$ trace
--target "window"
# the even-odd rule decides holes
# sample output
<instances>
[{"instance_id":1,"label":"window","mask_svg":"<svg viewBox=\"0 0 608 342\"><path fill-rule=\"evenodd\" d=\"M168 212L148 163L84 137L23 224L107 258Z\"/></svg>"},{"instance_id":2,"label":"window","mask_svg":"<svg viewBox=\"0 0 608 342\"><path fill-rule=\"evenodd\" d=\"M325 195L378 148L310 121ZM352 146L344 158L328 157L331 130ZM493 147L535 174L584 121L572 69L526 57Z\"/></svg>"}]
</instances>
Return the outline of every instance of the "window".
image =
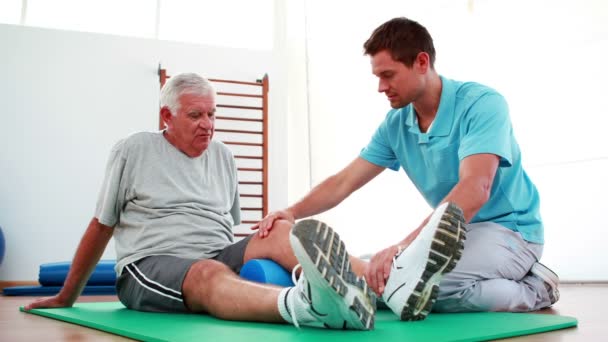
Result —
<instances>
[{"instance_id":1,"label":"window","mask_svg":"<svg viewBox=\"0 0 608 342\"><path fill-rule=\"evenodd\" d=\"M19 24L22 19L22 6L26 5L23 25L66 30L81 31L177 41L190 43L260 50L272 50L274 37L274 0L224 0L220 1L202 0L0 0L0 23Z\"/></svg>"},{"instance_id":2,"label":"window","mask_svg":"<svg viewBox=\"0 0 608 342\"><path fill-rule=\"evenodd\" d=\"M79 0L27 0L26 25L50 28L63 29L150 38L155 38L157 1L143 0L89 0L85 1Z\"/></svg>"},{"instance_id":3,"label":"window","mask_svg":"<svg viewBox=\"0 0 608 342\"><path fill-rule=\"evenodd\" d=\"M273 0L225 0L221 1L213 0L160 0L159 39L180 41L203 44L252 49L269 50L273 48L274 6Z\"/></svg>"},{"instance_id":4,"label":"window","mask_svg":"<svg viewBox=\"0 0 608 342\"><path fill-rule=\"evenodd\" d=\"M0 23L13 24L18 24L20 23L22 7L22 0L0 0Z\"/></svg>"}]
</instances>

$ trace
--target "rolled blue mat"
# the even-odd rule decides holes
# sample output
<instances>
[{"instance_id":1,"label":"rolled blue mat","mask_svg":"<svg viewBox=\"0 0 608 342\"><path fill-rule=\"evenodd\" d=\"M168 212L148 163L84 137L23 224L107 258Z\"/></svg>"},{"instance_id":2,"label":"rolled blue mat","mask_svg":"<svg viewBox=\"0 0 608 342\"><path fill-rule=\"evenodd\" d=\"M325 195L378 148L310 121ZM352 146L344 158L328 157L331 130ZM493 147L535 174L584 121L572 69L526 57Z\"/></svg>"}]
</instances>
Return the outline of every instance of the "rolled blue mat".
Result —
<instances>
[{"instance_id":1,"label":"rolled blue mat","mask_svg":"<svg viewBox=\"0 0 608 342\"><path fill-rule=\"evenodd\" d=\"M240 272L240 276L245 279L257 282L273 284L286 287L294 285L291 278L291 273L275 262L267 259L252 259L243 265Z\"/></svg>"},{"instance_id":2,"label":"rolled blue mat","mask_svg":"<svg viewBox=\"0 0 608 342\"><path fill-rule=\"evenodd\" d=\"M40 265L39 276L39 283L44 286L62 286L66 278L71 266L71 262L56 262L52 263L47 263ZM101 286L103 285L114 286L116 281L116 273L114 269L116 262L115 260L101 260L96 266L87 283L87 286Z\"/></svg>"},{"instance_id":3,"label":"rolled blue mat","mask_svg":"<svg viewBox=\"0 0 608 342\"><path fill-rule=\"evenodd\" d=\"M3 295L8 296L48 296L57 294L61 290L62 286L16 286L14 287L8 287L3 289ZM100 286L85 286L81 294L82 295L116 295L116 290L115 286L111 285L102 285Z\"/></svg>"},{"instance_id":4,"label":"rolled blue mat","mask_svg":"<svg viewBox=\"0 0 608 342\"><path fill-rule=\"evenodd\" d=\"M0 266L2 263L5 251L5 239L3 234L2 227L0 227Z\"/></svg>"}]
</instances>

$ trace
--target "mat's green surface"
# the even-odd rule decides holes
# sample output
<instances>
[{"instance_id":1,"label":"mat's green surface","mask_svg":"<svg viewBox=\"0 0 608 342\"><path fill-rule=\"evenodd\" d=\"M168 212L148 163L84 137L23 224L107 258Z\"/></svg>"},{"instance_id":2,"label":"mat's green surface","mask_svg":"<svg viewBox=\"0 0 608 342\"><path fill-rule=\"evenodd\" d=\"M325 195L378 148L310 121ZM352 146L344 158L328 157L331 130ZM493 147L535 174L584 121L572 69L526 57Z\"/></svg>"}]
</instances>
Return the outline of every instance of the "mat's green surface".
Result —
<instances>
[{"instance_id":1,"label":"mat's green surface","mask_svg":"<svg viewBox=\"0 0 608 342\"><path fill-rule=\"evenodd\" d=\"M277 341L296 340L316 342L325 341L337 342L342 341L474 341L503 338L536 333L576 326L577 320L571 317L543 314L487 313L443 314L430 314L425 321L411 322L401 322L389 311L382 310L377 313L375 330L364 332L307 328L297 329L292 325L236 322L220 320L206 315L166 314L139 312L125 309L118 301L108 303L80 303L71 308L31 310L31 313L81 325L140 340L151 341L193 341L197 340L220 341Z\"/></svg>"}]
</instances>

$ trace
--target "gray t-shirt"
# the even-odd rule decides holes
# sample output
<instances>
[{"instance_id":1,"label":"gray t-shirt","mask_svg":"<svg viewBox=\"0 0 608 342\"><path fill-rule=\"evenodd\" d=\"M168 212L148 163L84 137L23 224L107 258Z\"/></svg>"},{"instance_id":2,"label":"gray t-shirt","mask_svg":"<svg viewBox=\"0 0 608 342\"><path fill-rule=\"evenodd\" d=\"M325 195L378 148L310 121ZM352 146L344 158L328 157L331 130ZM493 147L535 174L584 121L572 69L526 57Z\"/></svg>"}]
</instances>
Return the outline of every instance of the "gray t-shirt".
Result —
<instances>
[{"instance_id":1,"label":"gray t-shirt","mask_svg":"<svg viewBox=\"0 0 608 342\"><path fill-rule=\"evenodd\" d=\"M140 132L118 142L113 148L109 159L103 184L98 199L95 216L104 225L115 227L114 234L117 259L116 271L120 274L125 265L151 255L168 255L198 259L212 258L233 241L233 225L240 224L240 208L236 165L231 151L221 142L213 141L200 157L190 158L166 140L161 132Z\"/></svg>"}]
</instances>

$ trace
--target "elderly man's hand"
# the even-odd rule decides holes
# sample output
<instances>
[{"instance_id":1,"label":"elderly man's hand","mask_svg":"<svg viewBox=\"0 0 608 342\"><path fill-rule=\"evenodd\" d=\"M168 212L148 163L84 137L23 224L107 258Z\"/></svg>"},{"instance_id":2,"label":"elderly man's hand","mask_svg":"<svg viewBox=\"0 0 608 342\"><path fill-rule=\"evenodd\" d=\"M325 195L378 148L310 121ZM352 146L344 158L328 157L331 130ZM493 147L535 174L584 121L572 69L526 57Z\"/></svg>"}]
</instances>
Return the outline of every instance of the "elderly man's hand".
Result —
<instances>
[{"instance_id":1,"label":"elderly man's hand","mask_svg":"<svg viewBox=\"0 0 608 342\"><path fill-rule=\"evenodd\" d=\"M71 307L73 304L73 302L64 300L58 295L56 296L38 299L24 306L24 310L27 311L34 309L41 308L52 308Z\"/></svg>"},{"instance_id":2,"label":"elderly man's hand","mask_svg":"<svg viewBox=\"0 0 608 342\"><path fill-rule=\"evenodd\" d=\"M275 221L283 219L295 224L295 219L293 214L288 210L280 210L276 211L270 213L259 222L250 228L253 230L259 230L258 233L261 238L267 237L272 229Z\"/></svg>"}]
</instances>

